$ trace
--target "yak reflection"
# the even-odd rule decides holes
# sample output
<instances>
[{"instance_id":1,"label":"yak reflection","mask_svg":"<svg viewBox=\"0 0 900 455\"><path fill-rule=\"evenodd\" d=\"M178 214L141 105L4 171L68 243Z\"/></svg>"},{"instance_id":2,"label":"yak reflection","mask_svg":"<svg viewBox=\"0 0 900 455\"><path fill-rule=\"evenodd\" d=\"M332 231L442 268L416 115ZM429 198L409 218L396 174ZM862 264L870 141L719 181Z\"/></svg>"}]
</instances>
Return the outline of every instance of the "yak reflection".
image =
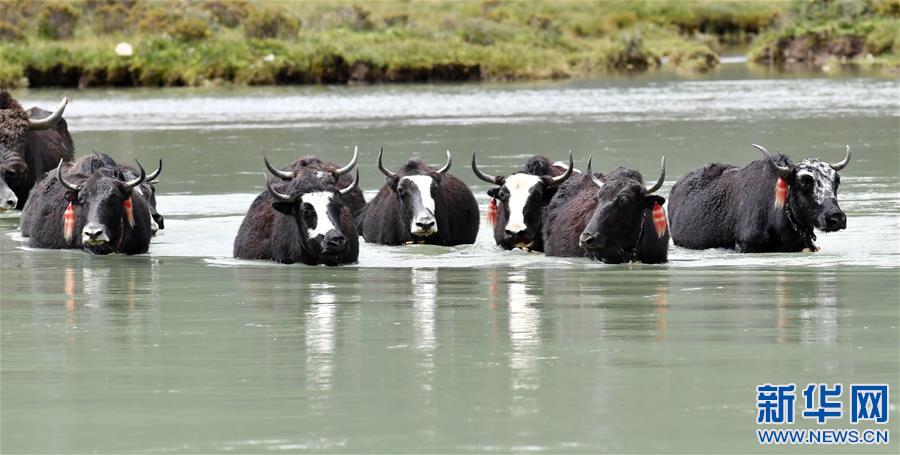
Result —
<instances>
[{"instance_id":1,"label":"yak reflection","mask_svg":"<svg viewBox=\"0 0 900 455\"><path fill-rule=\"evenodd\" d=\"M306 357L307 387L314 390L330 390L332 386L333 368L333 359L335 348L335 331L337 307L335 294L331 290L333 285L322 283L311 285L310 306L305 312L305 335Z\"/></svg>"},{"instance_id":2,"label":"yak reflection","mask_svg":"<svg viewBox=\"0 0 900 455\"><path fill-rule=\"evenodd\" d=\"M833 273L827 273L818 277L818 290L810 303L815 307L808 309L802 309L799 313L800 332L799 334L800 342L804 344L822 344L831 345L837 343L838 331L838 303L836 281Z\"/></svg>"},{"instance_id":3,"label":"yak reflection","mask_svg":"<svg viewBox=\"0 0 900 455\"><path fill-rule=\"evenodd\" d=\"M437 269L413 269L411 274L412 290L412 304L415 345L416 349L422 354L422 358L418 361L418 385L422 390L431 391L433 386L435 365L434 354L436 345L435 326L435 318L437 287ZM426 406L430 403L430 397L426 397Z\"/></svg>"},{"instance_id":4,"label":"yak reflection","mask_svg":"<svg viewBox=\"0 0 900 455\"><path fill-rule=\"evenodd\" d=\"M511 346L510 365L512 372L512 387L514 401L519 402L513 404L512 409L514 415L538 412L536 407L522 402L527 399L521 392L538 389L538 371L537 356L539 352L541 342L540 333L541 313L539 307L540 297L529 292L529 286L526 273L522 271L511 271L508 280L508 303L509 333Z\"/></svg>"}]
</instances>

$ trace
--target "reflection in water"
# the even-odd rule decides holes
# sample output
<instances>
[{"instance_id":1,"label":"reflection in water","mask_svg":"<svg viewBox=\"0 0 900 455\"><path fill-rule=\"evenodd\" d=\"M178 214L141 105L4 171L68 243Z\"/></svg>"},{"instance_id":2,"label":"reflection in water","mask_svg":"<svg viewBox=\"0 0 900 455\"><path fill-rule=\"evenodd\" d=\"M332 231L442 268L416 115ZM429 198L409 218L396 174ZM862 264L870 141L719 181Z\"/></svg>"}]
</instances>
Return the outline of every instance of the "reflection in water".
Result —
<instances>
[{"instance_id":1,"label":"reflection in water","mask_svg":"<svg viewBox=\"0 0 900 455\"><path fill-rule=\"evenodd\" d=\"M789 280L783 270L779 270L776 280L776 287L775 291L776 297L777 316L776 323L776 339L779 344L784 344L787 340L787 332L788 322L787 317L788 291L786 284Z\"/></svg>"},{"instance_id":2,"label":"reflection in water","mask_svg":"<svg viewBox=\"0 0 900 455\"><path fill-rule=\"evenodd\" d=\"M532 392L537 390L539 385L537 357L541 342L540 333L540 300L539 296L529 293L529 286L526 273L522 271L511 271L508 280L508 298L509 328L511 348L510 363L512 378L513 403L512 410L514 416L537 412L537 407L532 403L525 403L526 397L524 391ZM530 401L536 399L532 397Z\"/></svg>"},{"instance_id":3,"label":"reflection in water","mask_svg":"<svg viewBox=\"0 0 900 455\"><path fill-rule=\"evenodd\" d=\"M305 334L306 356L307 388L313 390L328 390L332 388L333 365L333 358L335 347L335 331L337 307L335 294L331 291L332 285L325 283L311 284L311 304L305 313Z\"/></svg>"},{"instance_id":4,"label":"reflection in water","mask_svg":"<svg viewBox=\"0 0 900 455\"><path fill-rule=\"evenodd\" d=\"M839 325L838 316L836 280L833 272L819 274L817 292L811 303L816 306L811 309L804 309L799 312L799 336L801 344L818 344L831 345L837 343L837 334Z\"/></svg>"},{"instance_id":5,"label":"reflection in water","mask_svg":"<svg viewBox=\"0 0 900 455\"><path fill-rule=\"evenodd\" d=\"M654 311L656 318L657 341L664 341L667 339L668 325L668 294L669 292L668 285L659 285L656 289L656 293Z\"/></svg>"},{"instance_id":6,"label":"reflection in water","mask_svg":"<svg viewBox=\"0 0 900 455\"><path fill-rule=\"evenodd\" d=\"M411 274L412 292L412 302L413 320L415 335L415 347L421 354L421 358L417 362L417 386L428 393L424 398L423 411L432 408L431 392L434 386L435 366L434 356L436 344L435 331L435 318L437 287L437 269L413 269Z\"/></svg>"}]
</instances>

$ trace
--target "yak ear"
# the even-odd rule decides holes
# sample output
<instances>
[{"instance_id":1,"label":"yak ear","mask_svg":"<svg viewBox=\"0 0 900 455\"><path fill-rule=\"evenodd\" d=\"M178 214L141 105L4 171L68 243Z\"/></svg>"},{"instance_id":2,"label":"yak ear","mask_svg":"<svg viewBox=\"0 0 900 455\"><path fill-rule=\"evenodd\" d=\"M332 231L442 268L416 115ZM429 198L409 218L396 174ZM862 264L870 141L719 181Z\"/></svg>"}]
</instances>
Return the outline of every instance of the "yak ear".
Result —
<instances>
[{"instance_id":1,"label":"yak ear","mask_svg":"<svg viewBox=\"0 0 900 455\"><path fill-rule=\"evenodd\" d=\"M495 187L494 188L490 188L487 192L487 195L493 198L496 197L499 192L499 189L501 188Z\"/></svg>"},{"instance_id":2,"label":"yak ear","mask_svg":"<svg viewBox=\"0 0 900 455\"><path fill-rule=\"evenodd\" d=\"M659 206L665 205L666 199L660 196L656 195L649 195L645 197L645 203L646 207L652 207L654 203L661 205Z\"/></svg>"},{"instance_id":3,"label":"yak ear","mask_svg":"<svg viewBox=\"0 0 900 455\"><path fill-rule=\"evenodd\" d=\"M279 201L274 201L271 206L277 211L283 214L288 215L294 214L295 204L291 202Z\"/></svg>"},{"instance_id":4,"label":"yak ear","mask_svg":"<svg viewBox=\"0 0 900 455\"><path fill-rule=\"evenodd\" d=\"M394 177L388 179L387 185L391 190L395 192L397 191L400 178L398 177Z\"/></svg>"}]
</instances>

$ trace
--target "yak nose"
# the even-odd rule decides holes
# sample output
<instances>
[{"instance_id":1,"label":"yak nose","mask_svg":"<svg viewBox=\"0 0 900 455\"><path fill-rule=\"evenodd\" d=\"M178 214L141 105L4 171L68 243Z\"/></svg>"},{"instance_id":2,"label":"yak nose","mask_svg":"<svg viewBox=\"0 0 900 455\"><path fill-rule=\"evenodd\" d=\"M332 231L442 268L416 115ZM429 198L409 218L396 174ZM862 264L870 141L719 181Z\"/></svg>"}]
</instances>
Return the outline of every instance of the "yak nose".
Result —
<instances>
[{"instance_id":1,"label":"yak nose","mask_svg":"<svg viewBox=\"0 0 900 455\"><path fill-rule=\"evenodd\" d=\"M422 230L430 230L435 226L435 221L433 217L423 217L416 220L416 226Z\"/></svg>"},{"instance_id":2,"label":"yak nose","mask_svg":"<svg viewBox=\"0 0 900 455\"><path fill-rule=\"evenodd\" d=\"M596 247L598 242L597 241L597 237L593 234L587 232L583 232L580 236L580 243L582 247Z\"/></svg>"},{"instance_id":3,"label":"yak nose","mask_svg":"<svg viewBox=\"0 0 900 455\"><path fill-rule=\"evenodd\" d=\"M519 224L509 225L505 228L505 234L510 237L522 234L526 231L526 226Z\"/></svg>"},{"instance_id":4,"label":"yak nose","mask_svg":"<svg viewBox=\"0 0 900 455\"><path fill-rule=\"evenodd\" d=\"M331 249L336 249L343 248L347 242L347 238L342 234L333 230L333 233L329 233L325 238L326 248Z\"/></svg>"},{"instance_id":5,"label":"yak nose","mask_svg":"<svg viewBox=\"0 0 900 455\"><path fill-rule=\"evenodd\" d=\"M846 228L846 215L841 211L836 211L827 215L825 219L826 223L825 230L833 231L840 230Z\"/></svg>"},{"instance_id":6,"label":"yak nose","mask_svg":"<svg viewBox=\"0 0 900 455\"><path fill-rule=\"evenodd\" d=\"M1 202L0 205L0 209L9 210L14 209L17 205L18 201L16 196L14 195Z\"/></svg>"},{"instance_id":7,"label":"yak nose","mask_svg":"<svg viewBox=\"0 0 900 455\"><path fill-rule=\"evenodd\" d=\"M87 241L103 241L108 240L104 233L103 226L97 223L89 223L83 228L82 233L83 239Z\"/></svg>"}]
</instances>

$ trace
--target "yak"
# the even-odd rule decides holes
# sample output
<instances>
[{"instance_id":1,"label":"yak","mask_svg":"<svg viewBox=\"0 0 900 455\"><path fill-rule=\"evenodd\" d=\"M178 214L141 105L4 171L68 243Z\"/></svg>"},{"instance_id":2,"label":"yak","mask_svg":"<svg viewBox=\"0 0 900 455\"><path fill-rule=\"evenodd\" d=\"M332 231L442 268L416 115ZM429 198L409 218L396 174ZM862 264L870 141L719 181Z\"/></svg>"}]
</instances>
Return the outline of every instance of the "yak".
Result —
<instances>
[{"instance_id":1,"label":"yak","mask_svg":"<svg viewBox=\"0 0 900 455\"><path fill-rule=\"evenodd\" d=\"M358 169L355 178L348 187L339 188L332 173L324 174L314 168L298 169L289 181L282 181L283 176L276 174L278 180L266 179L266 189L252 202L235 238L233 254L236 259L262 259L289 264L300 262L309 265L325 264L331 266L356 262L359 250L356 226L349 209L344 202L345 197L352 199L358 183ZM271 173L277 171L267 164Z\"/></svg>"},{"instance_id":2,"label":"yak","mask_svg":"<svg viewBox=\"0 0 900 455\"><path fill-rule=\"evenodd\" d=\"M844 160L833 164L814 158L805 159L795 164L788 156L781 154L774 156L763 146L751 144L762 153L763 159L753 161L743 167L726 164L714 163L695 169L677 181L670 194L669 211L674 245L692 249L725 248L743 252L783 252L816 251L814 228L828 233L846 228L846 215L838 205L837 196L840 179L838 172L846 167L851 157L850 146L846 146Z\"/></svg>"},{"instance_id":3,"label":"yak","mask_svg":"<svg viewBox=\"0 0 900 455\"><path fill-rule=\"evenodd\" d=\"M265 165L272 175L283 181L290 181L305 170L311 169L317 172L331 174L337 183L337 189L343 189L356 184L356 180L350 175L350 171L355 168L358 158L358 147L355 147L351 161L344 166L340 167L330 162L324 161L315 156L309 155L298 158L286 168L280 170L271 165L267 157L263 154ZM357 187L342 197L342 201L355 220L365 203L362 191Z\"/></svg>"},{"instance_id":4,"label":"yak","mask_svg":"<svg viewBox=\"0 0 900 455\"><path fill-rule=\"evenodd\" d=\"M390 245L401 245L411 243L418 243L449 246L474 243L479 229L479 209L473 193L461 180L447 173L452 163L451 152L447 150L447 161L440 169L434 169L421 160L411 159L396 173L386 169L383 164L383 147L377 158L378 169L387 177L387 182L373 199L366 204L358 218L358 228L366 242Z\"/></svg>"},{"instance_id":5,"label":"yak","mask_svg":"<svg viewBox=\"0 0 900 455\"><path fill-rule=\"evenodd\" d=\"M0 94L0 213L12 209L22 209L27 201L30 191L46 172L54 168L60 160L71 161L74 155L74 144L68 131L66 121L62 118L68 99L63 97L56 110L51 112L35 107L25 111L8 91L2 90Z\"/></svg>"},{"instance_id":6,"label":"yak","mask_svg":"<svg viewBox=\"0 0 900 455\"><path fill-rule=\"evenodd\" d=\"M518 248L539 252L543 251L543 239L542 232L545 209L556 192L558 187L572 175L574 168L572 154L570 150L568 167L552 164L546 157L537 155L528 160L522 170L506 176L492 176L479 170L476 163L476 153L473 151L472 164L473 171L478 178L497 187L488 190L488 194L491 198L487 220L492 224L494 237L496 244L506 250Z\"/></svg>"},{"instance_id":7,"label":"yak","mask_svg":"<svg viewBox=\"0 0 900 455\"><path fill-rule=\"evenodd\" d=\"M663 205L666 199L654 194L663 184L665 177L665 156L661 162L661 172L656 182L648 187L638 171L622 167L617 168L608 174L599 176L592 171L591 158L589 160L586 173L577 178L572 178L563 185L548 205L544 233L545 253L549 256L585 256L611 264L635 261L646 263L662 263L667 261L669 236Z\"/></svg>"},{"instance_id":8,"label":"yak","mask_svg":"<svg viewBox=\"0 0 900 455\"><path fill-rule=\"evenodd\" d=\"M125 254L140 254L148 252L151 235L151 212L144 197L133 197L136 189L146 180L147 176L142 166L138 163L139 176L128 180L119 165L108 155L100 154L97 156L88 156L68 165L61 160L53 175L46 176L32 191L31 197L23 210L22 221L22 234L29 237L30 246L38 248L67 249L81 249L96 254L120 253Z\"/></svg>"}]
</instances>

